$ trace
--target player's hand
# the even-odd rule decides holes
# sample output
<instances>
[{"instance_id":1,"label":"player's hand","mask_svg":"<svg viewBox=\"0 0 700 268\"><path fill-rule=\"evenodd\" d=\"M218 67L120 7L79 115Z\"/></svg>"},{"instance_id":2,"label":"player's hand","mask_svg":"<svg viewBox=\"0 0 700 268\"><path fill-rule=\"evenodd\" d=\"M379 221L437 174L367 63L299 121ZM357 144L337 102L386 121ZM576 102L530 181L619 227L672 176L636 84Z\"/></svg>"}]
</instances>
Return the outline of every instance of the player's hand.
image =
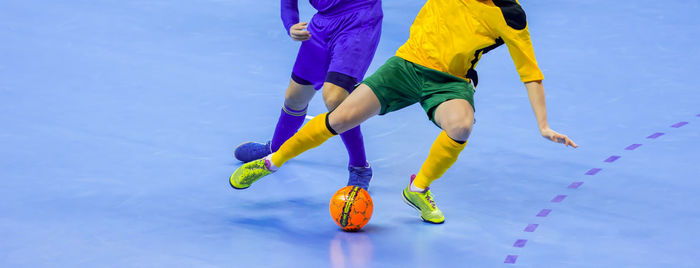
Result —
<instances>
[{"instance_id":1,"label":"player's hand","mask_svg":"<svg viewBox=\"0 0 700 268\"><path fill-rule=\"evenodd\" d=\"M304 41L308 40L311 36L310 32L306 30L307 28L308 22L300 22L290 27L290 32L289 30L290 36L291 38L296 41Z\"/></svg>"},{"instance_id":2,"label":"player's hand","mask_svg":"<svg viewBox=\"0 0 700 268\"><path fill-rule=\"evenodd\" d=\"M563 134L561 134L549 128L548 128L540 130L543 137L550 140L554 142L565 144L568 148L568 146L572 146L572 147L577 149L578 145L572 141L569 137Z\"/></svg>"}]
</instances>

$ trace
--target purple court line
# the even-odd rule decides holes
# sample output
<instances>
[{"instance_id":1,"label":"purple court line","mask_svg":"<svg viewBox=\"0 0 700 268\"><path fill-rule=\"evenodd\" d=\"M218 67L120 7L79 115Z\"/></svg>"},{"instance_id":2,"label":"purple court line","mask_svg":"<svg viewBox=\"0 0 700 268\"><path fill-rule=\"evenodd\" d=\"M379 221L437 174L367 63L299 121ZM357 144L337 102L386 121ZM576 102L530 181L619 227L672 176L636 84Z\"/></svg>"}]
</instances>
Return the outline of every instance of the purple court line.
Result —
<instances>
[{"instance_id":1,"label":"purple court line","mask_svg":"<svg viewBox=\"0 0 700 268\"><path fill-rule=\"evenodd\" d=\"M577 189L584 183L582 182L574 182L567 187L567 188L572 189Z\"/></svg>"},{"instance_id":2,"label":"purple court line","mask_svg":"<svg viewBox=\"0 0 700 268\"><path fill-rule=\"evenodd\" d=\"M598 173L598 172L602 170L603 169L597 168L593 168L591 169L584 174L587 175L594 175Z\"/></svg>"},{"instance_id":3,"label":"purple court line","mask_svg":"<svg viewBox=\"0 0 700 268\"><path fill-rule=\"evenodd\" d=\"M611 156L605 160L603 161L606 162L611 163L619 159L621 157L619 156L614 155L612 156Z\"/></svg>"},{"instance_id":4,"label":"purple court line","mask_svg":"<svg viewBox=\"0 0 700 268\"><path fill-rule=\"evenodd\" d=\"M650 139L655 139L663 135L664 135L664 133L659 132L655 133L645 138Z\"/></svg>"},{"instance_id":5,"label":"purple court line","mask_svg":"<svg viewBox=\"0 0 700 268\"><path fill-rule=\"evenodd\" d=\"M507 255L505 259L504 263L513 264L517 261L518 255ZM523 248L526 245L527 241L526 239L517 239L513 245L513 247ZM526 232L534 232L539 225L537 224L528 224L523 231ZM535 216L540 217L547 217L551 213L551 209L543 209ZM565 199L568 195L557 195L550 201L552 202L559 203ZM573 182L566 188L573 189L578 189L584 182ZM587 175L594 175L603 169L599 168L592 168L584 174ZM603 161L610 163L614 162L620 158L620 156L612 155ZM682 121L672 125L670 126L674 128L679 128L683 126L688 124L688 122ZM664 133L658 132L647 137L647 139L655 139L665 134ZM625 148L625 150L634 150L643 144L632 144ZM700 113L695 116L700 118Z\"/></svg>"},{"instance_id":6,"label":"purple court line","mask_svg":"<svg viewBox=\"0 0 700 268\"><path fill-rule=\"evenodd\" d=\"M683 122L685 121L681 122L680 122L670 126L674 128L679 128L689 123L687 122Z\"/></svg>"},{"instance_id":7,"label":"purple court line","mask_svg":"<svg viewBox=\"0 0 700 268\"><path fill-rule=\"evenodd\" d=\"M551 202L555 203L559 203L563 201L567 196L565 195L558 195L554 197L551 201Z\"/></svg>"},{"instance_id":8,"label":"purple court line","mask_svg":"<svg viewBox=\"0 0 700 268\"><path fill-rule=\"evenodd\" d=\"M523 231L526 232L533 232L537 229L538 225L539 224L528 224Z\"/></svg>"},{"instance_id":9,"label":"purple court line","mask_svg":"<svg viewBox=\"0 0 700 268\"><path fill-rule=\"evenodd\" d=\"M625 150L634 150L642 145L643 144L633 144L625 148Z\"/></svg>"},{"instance_id":10,"label":"purple court line","mask_svg":"<svg viewBox=\"0 0 700 268\"><path fill-rule=\"evenodd\" d=\"M518 241L517 239L513 245L513 247L523 248L526 245L527 241L526 239L518 239Z\"/></svg>"}]
</instances>

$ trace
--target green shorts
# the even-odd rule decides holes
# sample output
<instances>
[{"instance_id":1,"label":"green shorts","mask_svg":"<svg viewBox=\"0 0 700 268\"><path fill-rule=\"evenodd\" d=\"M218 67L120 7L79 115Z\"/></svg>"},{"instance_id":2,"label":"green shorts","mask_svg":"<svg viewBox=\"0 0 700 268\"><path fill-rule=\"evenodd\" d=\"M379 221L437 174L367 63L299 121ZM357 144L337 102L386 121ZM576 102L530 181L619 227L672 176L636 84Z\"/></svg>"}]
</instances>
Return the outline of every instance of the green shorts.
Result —
<instances>
[{"instance_id":1,"label":"green shorts","mask_svg":"<svg viewBox=\"0 0 700 268\"><path fill-rule=\"evenodd\" d=\"M399 110L415 103L420 102L429 119L435 123L434 112L438 105L448 100L455 99L465 99L474 107L473 95L475 90L472 85L465 80L450 74L425 67L405 60L397 56L393 56L373 74L362 82L371 88L381 103L380 115Z\"/></svg>"}]
</instances>

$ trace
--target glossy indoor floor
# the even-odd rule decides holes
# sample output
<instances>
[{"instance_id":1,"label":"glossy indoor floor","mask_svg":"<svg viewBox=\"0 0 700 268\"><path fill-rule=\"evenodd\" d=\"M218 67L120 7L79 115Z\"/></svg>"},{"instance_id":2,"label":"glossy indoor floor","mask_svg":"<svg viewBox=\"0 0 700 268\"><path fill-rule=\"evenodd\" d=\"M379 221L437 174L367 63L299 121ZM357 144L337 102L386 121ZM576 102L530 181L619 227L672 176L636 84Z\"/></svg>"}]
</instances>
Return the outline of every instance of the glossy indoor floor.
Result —
<instances>
[{"instance_id":1,"label":"glossy indoor floor","mask_svg":"<svg viewBox=\"0 0 700 268\"><path fill-rule=\"evenodd\" d=\"M581 147L574 150L541 139L524 90L505 46L488 53L479 64L480 84L476 95L477 121L469 144L456 164L432 188L448 221L440 226L421 222L417 212L403 203L399 195L412 173L417 171L439 130L429 122L419 105L372 120L363 125L368 156L375 173L370 192L375 204L374 216L361 233L342 233L327 212L330 195L347 182L346 152L338 137L288 163L283 169L241 192L229 188L228 175L240 165L232 155L235 145L248 140L265 141L272 135L298 45L288 38L281 24L278 0L155 0L53 1L1 0L0 5L0 267L698 267L697 254L700 247L700 165L700 45L700 4L694 1L581 1L523 0L537 57L545 76L550 126L572 137ZM424 1L385 0L383 36L369 73L377 69L407 39L409 26ZM319 93L308 110L311 116L325 111ZM302 0L302 20L313 14L308 3Z\"/></svg>"}]
</instances>

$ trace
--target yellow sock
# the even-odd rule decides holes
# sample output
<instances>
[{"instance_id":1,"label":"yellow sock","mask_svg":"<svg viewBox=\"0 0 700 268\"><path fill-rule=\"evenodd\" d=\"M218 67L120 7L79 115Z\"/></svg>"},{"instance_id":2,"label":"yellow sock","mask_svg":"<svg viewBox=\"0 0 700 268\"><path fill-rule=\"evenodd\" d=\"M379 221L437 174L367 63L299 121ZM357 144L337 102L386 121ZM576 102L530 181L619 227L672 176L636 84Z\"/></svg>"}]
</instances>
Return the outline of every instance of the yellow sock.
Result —
<instances>
[{"instance_id":1,"label":"yellow sock","mask_svg":"<svg viewBox=\"0 0 700 268\"><path fill-rule=\"evenodd\" d=\"M326 119L328 112L315 117L305 125L293 136L288 140L274 153L270 157L271 163L277 167L281 167L285 162L312 148L319 146L334 135L326 124Z\"/></svg>"},{"instance_id":2,"label":"yellow sock","mask_svg":"<svg viewBox=\"0 0 700 268\"><path fill-rule=\"evenodd\" d=\"M438 136L431 147L428 158L425 161L413 182L415 186L424 189L430 186L432 182L442 176L447 170L450 167L455 163L460 153L466 145L466 142L461 144L450 138L443 130Z\"/></svg>"}]
</instances>

